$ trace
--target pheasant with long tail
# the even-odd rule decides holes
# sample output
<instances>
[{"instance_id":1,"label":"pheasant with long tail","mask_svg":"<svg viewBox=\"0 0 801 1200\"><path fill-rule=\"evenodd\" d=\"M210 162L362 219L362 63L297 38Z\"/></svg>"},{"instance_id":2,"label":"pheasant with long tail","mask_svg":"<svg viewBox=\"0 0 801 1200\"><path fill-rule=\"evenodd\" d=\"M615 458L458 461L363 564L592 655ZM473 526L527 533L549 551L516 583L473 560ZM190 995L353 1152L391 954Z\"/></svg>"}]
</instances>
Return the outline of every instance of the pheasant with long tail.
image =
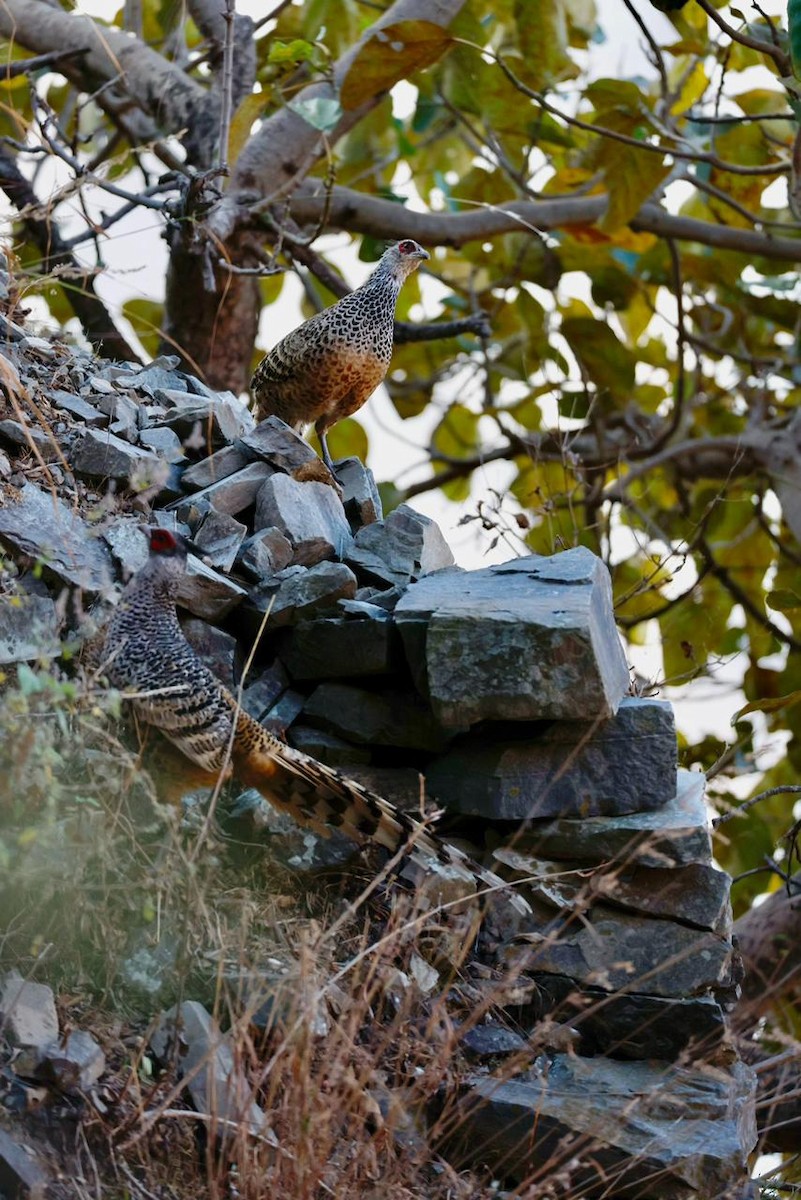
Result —
<instances>
[{"instance_id":1,"label":"pheasant with long tail","mask_svg":"<svg viewBox=\"0 0 801 1200\"><path fill-rule=\"evenodd\" d=\"M462 851L432 835L419 821L354 781L282 742L252 718L198 656L183 634L176 613L176 596L187 565L188 547L185 538L166 529L149 530L150 559L125 587L109 627L104 652L110 683L128 695L136 717L156 728L193 763L210 773L233 777L257 790L277 808L290 814L297 822L323 832L336 827L357 842L372 841L394 852L408 848L408 856L424 867L434 859L468 874L481 886L494 890L505 886L499 877L470 860ZM511 897L520 911L528 909L521 897Z\"/></svg>"}]
</instances>

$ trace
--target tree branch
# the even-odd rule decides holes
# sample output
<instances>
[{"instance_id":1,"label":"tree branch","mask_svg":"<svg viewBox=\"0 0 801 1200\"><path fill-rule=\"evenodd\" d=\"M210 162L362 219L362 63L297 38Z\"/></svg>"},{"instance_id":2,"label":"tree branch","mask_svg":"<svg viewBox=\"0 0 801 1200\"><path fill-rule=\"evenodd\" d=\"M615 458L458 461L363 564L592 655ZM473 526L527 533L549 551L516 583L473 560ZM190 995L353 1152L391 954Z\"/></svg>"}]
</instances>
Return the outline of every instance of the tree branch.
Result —
<instances>
[{"instance_id":1,"label":"tree branch","mask_svg":"<svg viewBox=\"0 0 801 1200\"><path fill-rule=\"evenodd\" d=\"M393 201L335 186L329 200L328 227L392 240L409 237L429 245L460 246L470 241L488 239L501 233L527 230L533 234L577 226L594 226L604 216L608 200L604 195L564 196L538 200L511 200L507 203L461 212L418 212L401 206ZM723 249L731 249L773 260L801 261L801 238L777 237L747 229L733 228L668 213L657 204L647 203L629 222L630 229ZM290 213L299 224L313 224L320 218L326 200L308 188L300 188L290 199Z\"/></svg>"},{"instance_id":2,"label":"tree branch","mask_svg":"<svg viewBox=\"0 0 801 1200\"><path fill-rule=\"evenodd\" d=\"M116 327L104 304L95 293L92 273L76 259L52 219L33 215L33 211L39 207L39 201L30 184L20 172L14 160L0 147L0 186L10 201L23 215L24 225L42 253L42 272L46 274L58 267L68 267L78 280L74 287L63 287L65 296L79 320L87 336L105 357L139 361L139 357Z\"/></svg>"},{"instance_id":3,"label":"tree branch","mask_svg":"<svg viewBox=\"0 0 801 1200\"><path fill-rule=\"evenodd\" d=\"M248 205L271 203L289 193L324 155L327 146L337 141L381 101L385 92L377 91L375 95L356 108L344 111L335 127L324 135L295 112L286 107L265 120L260 129L246 144L233 171L228 192L206 222L212 237L226 242L247 212ZM331 81L315 83L303 89L294 99L296 103L322 100L337 101L340 83L367 41L381 28L400 21L421 20L447 27L463 7L465 0L396 0L366 30L362 38L334 64Z\"/></svg>"},{"instance_id":4,"label":"tree branch","mask_svg":"<svg viewBox=\"0 0 801 1200\"><path fill-rule=\"evenodd\" d=\"M119 80L118 85L142 111L152 117L165 132L175 133L187 129L186 141L200 160L214 143L217 124L217 97L192 80L178 67L131 35L110 27L98 27L90 17L65 12L41 0L4 0L0 7L0 34L34 52L45 53L55 50L85 50L81 63L64 62L63 73L79 86L85 87L87 75L103 81Z\"/></svg>"}]
</instances>

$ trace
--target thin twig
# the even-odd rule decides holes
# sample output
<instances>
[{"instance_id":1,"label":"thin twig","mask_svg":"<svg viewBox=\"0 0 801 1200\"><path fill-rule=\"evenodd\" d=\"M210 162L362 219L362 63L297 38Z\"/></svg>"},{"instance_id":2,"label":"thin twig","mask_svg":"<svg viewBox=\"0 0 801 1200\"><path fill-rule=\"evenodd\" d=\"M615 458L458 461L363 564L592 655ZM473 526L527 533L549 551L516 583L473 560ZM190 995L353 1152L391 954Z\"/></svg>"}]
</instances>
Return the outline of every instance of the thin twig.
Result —
<instances>
[{"instance_id":1,"label":"thin twig","mask_svg":"<svg viewBox=\"0 0 801 1200\"><path fill-rule=\"evenodd\" d=\"M220 176L229 174L228 157L228 146L232 116L234 41L235 0L225 0L225 10L222 16L225 26L225 32L223 46L220 109L220 125L218 151L219 171Z\"/></svg>"}]
</instances>

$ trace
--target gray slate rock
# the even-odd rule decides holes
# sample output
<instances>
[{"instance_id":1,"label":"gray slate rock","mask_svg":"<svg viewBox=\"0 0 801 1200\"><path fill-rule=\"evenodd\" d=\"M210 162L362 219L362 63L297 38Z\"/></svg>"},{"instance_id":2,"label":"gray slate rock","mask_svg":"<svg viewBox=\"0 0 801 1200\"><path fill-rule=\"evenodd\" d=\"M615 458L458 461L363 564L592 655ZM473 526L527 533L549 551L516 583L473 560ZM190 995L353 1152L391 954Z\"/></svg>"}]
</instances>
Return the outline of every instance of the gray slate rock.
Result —
<instances>
[{"instance_id":1,"label":"gray slate rock","mask_svg":"<svg viewBox=\"0 0 801 1200\"><path fill-rule=\"evenodd\" d=\"M171 428L155 428L143 429L139 434L139 441L141 445L169 463L179 463L185 460L184 449L179 437Z\"/></svg>"},{"instance_id":2,"label":"gray slate rock","mask_svg":"<svg viewBox=\"0 0 801 1200\"><path fill-rule=\"evenodd\" d=\"M266 580L291 564L293 557L293 547L287 538L274 526L259 531L244 540L237 554L237 563L243 572L258 580Z\"/></svg>"},{"instance_id":3,"label":"gray slate rock","mask_svg":"<svg viewBox=\"0 0 801 1200\"><path fill-rule=\"evenodd\" d=\"M332 487L316 481L299 482L285 474L274 474L265 481L257 496L254 526L256 531L269 527L276 527L289 540L293 548L293 563L310 566L332 558L345 559L352 542L350 530L341 501Z\"/></svg>"},{"instance_id":4,"label":"gray slate rock","mask_svg":"<svg viewBox=\"0 0 801 1200\"><path fill-rule=\"evenodd\" d=\"M634 864L659 868L666 868L692 863L710 863L712 850L711 836L705 798L705 778L703 774L680 769L677 774L677 790L674 798L656 811L609 817L567 818L539 822L516 839L516 848L522 853L532 852L547 859L564 859L595 863L613 861L629 866Z\"/></svg>"},{"instance_id":5,"label":"gray slate rock","mask_svg":"<svg viewBox=\"0 0 801 1200\"><path fill-rule=\"evenodd\" d=\"M71 465L76 472L89 478L128 480L132 473L151 466L156 467L160 460L156 455L130 443L108 431L100 431L88 428L73 445L70 456Z\"/></svg>"},{"instance_id":6,"label":"gray slate rock","mask_svg":"<svg viewBox=\"0 0 801 1200\"><path fill-rule=\"evenodd\" d=\"M535 971L530 974L537 985L538 1021L545 1015L551 1020L577 1029L580 1035L579 1054L607 1054L616 1058L635 1060L660 1059L672 1063L691 1045L696 1060L710 1055L728 1035L724 1013L717 1000L709 996L675 999L624 991L611 995L596 988L579 988L574 980L563 976L542 974ZM536 1022L531 1031L536 1038Z\"/></svg>"},{"instance_id":7,"label":"gray slate rock","mask_svg":"<svg viewBox=\"0 0 801 1200\"><path fill-rule=\"evenodd\" d=\"M45 462L56 462L60 456L60 449L54 437L35 424L29 425L9 418L0 421L0 441L12 447L18 447L31 450L33 446Z\"/></svg>"},{"instance_id":8,"label":"gray slate rock","mask_svg":"<svg viewBox=\"0 0 801 1200\"><path fill-rule=\"evenodd\" d=\"M296 748L331 767L349 767L353 765L370 763L371 751L364 747L358 747L329 732L304 725L294 725L291 734L291 744Z\"/></svg>"},{"instance_id":9,"label":"gray slate rock","mask_svg":"<svg viewBox=\"0 0 801 1200\"><path fill-rule=\"evenodd\" d=\"M0 1195L6 1200L45 1200L49 1179L36 1154L20 1142L14 1139L4 1130L0 1128Z\"/></svg>"},{"instance_id":10,"label":"gray slate rock","mask_svg":"<svg viewBox=\"0 0 801 1200\"><path fill-rule=\"evenodd\" d=\"M249 456L236 445L224 446L224 447L189 467L183 472L182 481L185 489L191 491L205 488L231 475L247 466L251 460Z\"/></svg>"},{"instance_id":11,"label":"gray slate rock","mask_svg":"<svg viewBox=\"0 0 801 1200\"><path fill-rule=\"evenodd\" d=\"M204 397L170 388L156 391L156 399L167 406L167 411L157 424L174 429L182 439L195 435L202 439L201 445L217 448L246 434L253 428L253 420L247 409L229 393L214 397Z\"/></svg>"},{"instance_id":12,"label":"gray slate rock","mask_svg":"<svg viewBox=\"0 0 801 1200\"><path fill-rule=\"evenodd\" d=\"M44 1049L36 1073L38 1078L54 1084L64 1093L78 1095L88 1092L105 1071L105 1056L99 1044L91 1034L82 1030L72 1030L65 1037L54 1041Z\"/></svg>"},{"instance_id":13,"label":"gray slate rock","mask_svg":"<svg viewBox=\"0 0 801 1200\"><path fill-rule=\"evenodd\" d=\"M189 617L180 624L184 635L206 665L225 685L228 689L235 692L237 684L235 666L238 644L236 638L229 633L198 618Z\"/></svg>"},{"instance_id":14,"label":"gray slate rock","mask_svg":"<svg viewBox=\"0 0 801 1200\"><path fill-rule=\"evenodd\" d=\"M519 721L540 719L597 720L614 715L629 686L629 673L613 617L611 588L607 567L588 550L582 547L548 558L534 555L458 576L450 572L437 574L411 585L394 610L415 682L422 694L429 698L435 715L445 724L472 724L482 719Z\"/></svg>"},{"instance_id":15,"label":"gray slate rock","mask_svg":"<svg viewBox=\"0 0 801 1200\"><path fill-rule=\"evenodd\" d=\"M25 661L43 657L51 658L59 655L60 647L58 634L59 624L55 603L50 597L22 592L14 595L0 594L0 664Z\"/></svg>"},{"instance_id":16,"label":"gray slate rock","mask_svg":"<svg viewBox=\"0 0 801 1200\"><path fill-rule=\"evenodd\" d=\"M0 987L0 1019L5 1037L15 1046L40 1050L58 1038L59 1026L53 991L50 987L25 979L16 971L12 970L4 978Z\"/></svg>"},{"instance_id":17,"label":"gray slate rock","mask_svg":"<svg viewBox=\"0 0 801 1200\"><path fill-rule=\"evenodd\" d=\"M273 628L288 625L301 618L333 606L340 598L353 596L356 589L356 579L348 567L341 563L322 562L308 568L297 566L289 567L277 574L271 582L251 592L250 603L245 611L253 610L249 623L256 633L264 613L269 610L268 627Z\"/></svg>"},{"instance_id":18,"label":"gray slate rock","mask_svg":"<svg viewBox=\"0 0 801 1200\"><path fill-rule=\"evenodd\" d=\"M459 1037L459 1043L473 1058L488 1059L499 1056L520 1055L527 1047L526 1039L515 1032L501 1025L481 1024L472 1027Z\"/></svg>"},{"instance_id":19,"label":"gray slate rock","mask_svg":"<svg viewBox=\"0 0 801 1200\"><path fill-rule=\"evenodd\" d=\"M208 567L195 556L190 554L187 563L187 571L179 586L178 593L178 603L189 610L193 615L208 621L220 621L247 596L246 591L232 580Z\"/></svg>"},{"instance_id":20,"label":"gray slate rock","mask_svg":"<svg viewBox=\"0 0 801 1200\"><path fill-rule=\"evenodd\" d=\"M208 501L217 511L234 516L249 508L255 501L260 489L273 470L267 463L255 462L199 490L192 495L191 502L198 505ZM187 501L178 501L174 506L178 508Z\"/></svg>"},{"instance_id":21,"label":"gray slate rock","mask_svg":"<svg viewBox=\"0 0 801 1200\"><path fill-rule=\"evenodd\" d=\"M276 660L271 666L246 683L242 693L242 706L254 719L261 722L269 710L273 708L289 685L289 678L280 661Z\"/></svg>"},{"instance_id":22,"label":"gray slate rock","mask_svg":"<svg viewBox=\"0 0 801 1200\"><path fill-rule=\"evenodd\" d=\"M675 796L677 763L675 726L670 703L653 699L624 698L615 717L597 722L563 721L521 728L515 735L458 742L445 757L430 764L426 771L429 788L438 800L453 810L494 820L515 820L558 816L600 816L656 809Z\"/></svg>"},{"instance_id":23,"label":"gray slate rock","mask_svg":"<svg viewBox=\"0 0 801 1200\"><path fill-rule=\"evenodd\" d=\"M60 389L48 392L48 397L55 407L69 413L83 424L88 426L105 427L108 423L108 417L104 413L81 397Z\"/></svg>"},{"instance_id":24,"label":"gray slate rock","mask_svg":"<svg viewBox=\"0 0 801 1200\"><path fill-rule=\"evenodd\" d=\"M397 631L387 615L379 611L379 619L320 618L313 621L299 621L283 636L279 646L279 654L293 678L300 680L343 678L389 674L399 666L402 660L400 641Z\"/></svg>"},{"instance_id":25,"label":"gray slate rock","mask_svg":"<svg viewBox=\"0 0 801 1200\"><path fill-rule=\"evenodd\" d=\"M247 526L230 515L210 509L195 528L192 539L203 552L204 557L210 559L210 565L221 571L228 572L233 565L242 544L247 534Z\"/></svg>"},{"instance_id":26,"label":"gray slate rock","mask_svg":"<svg viewBox=\"0 0 801 1200\"><path fill-rule=\"evenodd\" d=\"M269 1136L272 1141L265 1114L253 1100L253 1090L237 1063L230 1041L221 1034L213 1018L199 1002L189 1000L161 1014L158 1027L151 1038L151 1045L156 1055L164 1062L175 1061L180 1074L187 1077L187 1088L197 1111L211 1118L207 1130L213 1140L230 1140L242 1126L254 1135Z\"/></svg>"},{"instance_id":27,"label":"gray slate rock","mask_svg":"<svg viewBox=\"0 0 801 1200\"><path fill-rule=\"evenodd\" d=\"M418 696L395 689L385 692L374 692L351 685L325 682L319 685L306 702L304 712L306 717L347 739L358 744L369 744L435 751L443 749L447 744L450 734L439 725Z\"/></svg>"},{"instance_id":28,"label":"gray slate rock","mask_svg":"<svg viewBox=\"0 0 801 1200\"><path fill-rule=\"evenodd\" d=\"M85 522L65 503L27 481L23 486L18 502L0 505L0 539L22 553L43 563L47 569L64 582L96 593L111 586L111 558L108 548L101 539L93 536Z\"/></svg>"},{"instance_id":29,"label":"gray slate rock","mask_svg":"<svg viewBox=\"0 0 801 1200\"><path fill-rule=\"evenodd\" d=\"M342 499L346 515L354 531L383 519L383 510L380 496L373 473L356 457L349 457L336 463L336 477L342 489Z\"/></svg>"},{"instance_id":30,"label":"gray slate rock","mask_svg":"<svg viewBox=\"0 0 801 1200\"><path fill-rule=\"evenodd\" d=\"M96 407L110 418L111 423L109 427L111 432L129 442L135 442L138 437L140 421L144 415L144 410L133 400L125 394L117 393L111 384L106 383L110 393L92 398ZM98 379L98 383L106 382Z\"/></svg>"},{"instance_id":31,"label":"gray slate rock","mask_svg":"<svg viewBox=\"0 0 801 1200\"><path fill-rule=\"evenodd\" d=\"M270 416L261 422L249 433L244 434L237 444L237 448L244 449L251 458L263 459L279 470L288 474L317 457L310 445L287 424L275 416Z\"/></svg>"},{"instance_id":32,"label":"gray slate rock","mask_svg":"<svg viewBox=\"0 0 801 1200\"><path fill-rule=\"evenodd\" d=\"M726 1071L687 1068L660 1063L637 1063L559 1054L538 1059L530 1070L508 1081L477 1075L465 1083L451 1153L462 1163L498 1166L516 1182L553 1171L553 1164L570 1156L570 1192L594 1194L599 1177L614 1180L614 1195L681 1198L726 1196L747 1174L747 1157L757 1140L754 1112L755 1073L741 1062Z\"/></svg>"},{"instance_id":33,"label":"gray slate rock","mask_svg":"<svg viewBox=\"0 0 801 1200\"><path fill-rule=\"evenodd\" d=\"M407 505L400 505L383 521L377 521L358 530L347 560L356 569L373 579L388 586L403 585L454 563L453 555L436 523Z\"/></svg>"}]
</instances>

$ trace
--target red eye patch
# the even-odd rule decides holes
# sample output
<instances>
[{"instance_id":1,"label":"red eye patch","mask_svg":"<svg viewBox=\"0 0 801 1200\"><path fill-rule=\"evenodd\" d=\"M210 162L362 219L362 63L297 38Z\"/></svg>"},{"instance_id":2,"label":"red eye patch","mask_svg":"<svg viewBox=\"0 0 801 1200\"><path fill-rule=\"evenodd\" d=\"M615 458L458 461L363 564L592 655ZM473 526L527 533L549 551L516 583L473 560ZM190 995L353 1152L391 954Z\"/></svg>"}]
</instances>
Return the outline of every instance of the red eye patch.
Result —
<instances>
[{"instance_id":1,"label":"red eye patch","mask_svg":"<svg viewBox=\"0 0 801 1200\"><path fill-rule=\"evenodd\" d=\"M168 530L161 528L156 528L151 530L150 537L150 550L157 553L167 553L176 549L178 544L174 535Z\"/></svg>"}]
</instances>

